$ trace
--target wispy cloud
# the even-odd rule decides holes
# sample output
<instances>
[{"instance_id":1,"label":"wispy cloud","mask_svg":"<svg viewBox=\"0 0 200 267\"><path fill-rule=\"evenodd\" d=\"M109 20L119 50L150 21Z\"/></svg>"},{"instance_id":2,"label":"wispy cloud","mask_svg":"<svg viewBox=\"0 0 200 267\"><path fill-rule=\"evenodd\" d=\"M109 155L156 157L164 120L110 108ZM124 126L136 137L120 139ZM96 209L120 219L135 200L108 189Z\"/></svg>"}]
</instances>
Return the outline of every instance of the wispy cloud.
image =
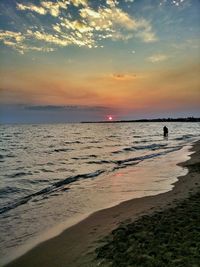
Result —
<instances>
[{"instance_id":1,"label":"wispy cloud","mask_svg":"<svg viewBox=\"0 0 200 267\"><path fill-rule=\"evenodd\" d=\"M78 5L87 6L88 4L88 0L72 0L68 1L70 2L75 6L80 6Z\"/></svg>"},{"instance_id":2,"label":"wispy cloud","mask_svg":"<svg viewBox=\"0 0 200 267\"><path fill-rule=\"evenodd\" d=\"M137 76L136 74L127 74L119 73L115 73L111 75L111 78L114 79L124 81L134 80L138 77Z\"/></svg>"},{"instance_id":3,"label":"wispy cloud","mask_svg":"<svg viewBox=\"0 0 200 267\"><path fill-rule=\"evenodd\" d=\"M38 40L47 42L48 43L54 44L62 46L66 46L69 44L69 40L68 42L67 37L62 39L58 37L55 35L50 34L46 33L44 33L37 31L28 30L26 34L27 36L32 37Z\"/></svg>"},{"instance_id":4,"label":"wispy cloud","mask_svg":"<svg viewBox=\"0 0 200 267\"><path fill-rule=\"evenodd\" d=\"M49 1L42 1L40 6L29 3L30 4L25 4L17 3L17 9L22 11L27 10L34 12L35 12L41 15L45 15L48 13L55 17L57 17L60 13L60 9L67 9L67 6L70 4L69 1L62 0L60 1L55 2ZM78 3L76 2L81 2L79 1L73 1L76 5Z\"/></svg>"},{"instance_id":5,"label":"wispy cloud","mask_svg":"<svg viewBox=\"0 0 200 267\"><path fill-rule=\"evenodd\" d=\"M111 109L109 107L101 106L97 106L79 105L21 105L21 107L28 110L41 111L76 111L76 110L83 111L106 111Z\"/></svg>"},{"instance_id":6,"label":"wispy cloud","mask_svg":"<svg viewBox=\"0 0 200 267\"><path fill-rule=\"evenodd\" d=\"M4 43L8 41L13 42L19 43L23 41L24 39L24 38L21 32L4 31L0 31L0 41L1 39Z\"/></svg>"},{"instance_id":7,"label":"wispy cloud","mask_svg":"<svg viewBox=\"0 0 200 267\"><path fill-rule=\"evenodd\" d=\"M166 60L170 57L164 54L155 54L147 58L147 61L154 63L155 63L161 62Z\"/></svg>"},{"instance_id":8,"label":"wispy cloud","mask_svg":"<svg viewBox=\"0 0 200 267\"><path fill-rule=\"evenodd\" d=\"M35 25L27 26L26 29L14 32L0 30L0 39L4 44L13 48L21 52L22 53L29 50L41 51L45 51L49 52L55 50L59 45L64 47L70 45L84 46L89 48L102 47L104 39L119 40L126 40L134 38L139 38L144 42L153 42L157 40L157 38L153 30L151 23L143 18L135 18L131 16L126 12L119 8L119 2L115 0L107 0L103 6L102 4L95 8L86 0L59 0L55 2L51 1L41 1L40 4L36 5L32 3L17 3L16 8L16 12L34 12L40 17L52 15L55 19L50 21L52 22L46 27L44 20L41 19L41 26ZM71 11L71 5L75 8L77 12Z\"/></svg>"},{"instance_id":9,"label":"wispy cloud","mask_svg":"<svg viewBox=\"0 0 200 267\"><path fill-rule=\"evenodd\" d=\"M26 51L37 51L50 52L54 51L54 49L50 47L45 47L43 46L39 47L28 44L30 45L27 45L24 41L26 40L26 36L28 35L24 35L20 32L4 31L2 31L0 29L0 39L5 45L15 49L21 53L23 54Z\"/></svg>"},{"instance_id":10,"label":"wispy cloud","mask_svg":"<svg viewBox=\"0 0 200 267\"><path fill-rule=\"evenodd\" d=\"M20 10L24 10L22 11L27 10L33 11L35 12L42 15L45 15L47 12L45 8L41 7L31 4L26 5L18 3L17 6L17 8Z\"/></svg>"},{"instance_id":11,"label":"wispy cloud","mask_svg":"<svg viewBox=\"0 0 200 267\"><path fill-rule=\"evenodd\" d=\"M19 122L24 123L45 123L50 122L48 123L59 122L70 122L91 121L102 120L106 119L108 114L117 114L118 112L116 108L111 108L106 106L86 105L38 105L16 104L6 104L0 105L0 111L2 115L0 118L1 123Z\"/></svg>"},{"instance_id":12,"label":"wispy cloud","mask_svg":"<svg viewBox=\"0 0 200 267\"><path fill-rule=\"evenodd\" d=\"M152 26L150 22L144 19L140 19L142 20L138 21L138 28L141 29L137 34L137 36L139 36L144 42L148 43L157 41L157 37L152 28Z\"/></svg>"},{"instance_id":13,"label":"wispy cloud","mask_svg":"<svg viewBox=\"0 0 200 267\"><path fill-rule=\"evenodd\" d=\"M190 4L190 0L161 0L160 2L160 6L164 5L168 3L169 3L174 6L179 7L185 7L189 5Z\"/></svg>"},{"instance_id":14,"label":"wispy cloud","mask_svg":"<svg viewBox=\"0 0 200 267\"><path fill-rule=\"evenodd\" d=\"M144 30L138 33L138 35L145 43L149 43L157 41L157 38L155 34L151 29L152 28L145 28Z\"/></svg>"}]
</instances>

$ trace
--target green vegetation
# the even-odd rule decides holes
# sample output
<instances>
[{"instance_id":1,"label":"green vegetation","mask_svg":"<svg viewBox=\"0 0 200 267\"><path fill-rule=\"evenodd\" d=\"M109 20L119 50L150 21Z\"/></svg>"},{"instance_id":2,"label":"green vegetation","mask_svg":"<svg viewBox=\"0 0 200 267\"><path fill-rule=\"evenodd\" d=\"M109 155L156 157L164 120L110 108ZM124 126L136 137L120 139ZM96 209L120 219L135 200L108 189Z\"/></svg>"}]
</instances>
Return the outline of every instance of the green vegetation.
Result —
<instances>
[{"instance_id":1,"label":"green vegetation","mask_svg":"<svg viewBox=\"0 0 200 267\"><path fill-rule=\"evenodd\" d=\"M100 266L126 267L130 266L139 267L200 267L200 192L179 203L176 207L170 208L160 212L157 212L150 216L146 215L142 217L138 220L130 224L126 224L121 226L112 232L104 241L104 245L96 249L97 257Z\"/></svg>"}]
</instances>

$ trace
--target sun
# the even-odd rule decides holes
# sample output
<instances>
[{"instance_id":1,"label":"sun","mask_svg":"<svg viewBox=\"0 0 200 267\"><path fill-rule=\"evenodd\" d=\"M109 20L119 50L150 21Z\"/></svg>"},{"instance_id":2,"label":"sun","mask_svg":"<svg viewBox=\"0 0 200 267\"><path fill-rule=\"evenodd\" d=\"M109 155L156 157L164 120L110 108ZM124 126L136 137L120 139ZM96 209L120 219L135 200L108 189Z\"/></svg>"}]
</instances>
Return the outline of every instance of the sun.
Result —
<instances>
[{"instance_id":1,"label":"sun","mask_svg":"<svg viewBox=\"0 0 200 267\"><path fill-rule=\"evenodd\" d=\"M105 120L111 122L115 120L115 116L113 115L106 115Z\"/></svg>"}]
</instances>

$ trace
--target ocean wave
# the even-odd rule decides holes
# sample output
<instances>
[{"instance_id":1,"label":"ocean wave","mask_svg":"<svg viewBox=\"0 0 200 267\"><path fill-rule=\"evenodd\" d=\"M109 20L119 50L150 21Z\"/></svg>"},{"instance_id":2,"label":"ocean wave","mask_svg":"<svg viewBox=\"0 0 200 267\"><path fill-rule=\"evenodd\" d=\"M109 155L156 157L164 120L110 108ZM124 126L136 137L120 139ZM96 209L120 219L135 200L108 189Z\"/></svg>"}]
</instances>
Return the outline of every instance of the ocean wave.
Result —
<instances>
[{"instance_id":1,"label":"ocean wave","mask_svg":"<svg viewBox=\"0 0 200 267\"><path fill-rule=\"evenodd\" d=\"M54 171L57 172L70 172L68 171L73 172L76 170L72 169L60 168L58 168ZM52 170L52 172L53 172L53 171Z\"/></svg>"},{"instance_id":2,"label":"ocean wave","mask_svg":"<svg viewBox=\"0 0 200 267\"><path fill-rule=\"evenodd\" d=\"M47 179L38 179L34 180L27 180L27 183L32 184L45 183L49 183L49 180Z\"/></svg>"},{"instance_id":3,"label":"ocean wave","mask_svg":"<svg viewBox=\"0 0 200 267\"><path fill-rule=\"evenodd\" d=\"M37 199L44 199L44 197L48 197L56 191L62 190L65 186L80 180L89 179L93 179L104 173L109 173L117 170L121 168L125 168L129 166L133 166L145 160L163 155L178 150L182 148L182 146L170 147L170 148L165 144L153 144L146 146L139 146L129 147L132 149L138 148L139 149L149 149L151 150L157 148L165 148L157 153L149 153L151 154L136 157L132 157L124 159L118 160L120 159L104 160L92 160L85 163L94 164L102 164L102 169L96 171L83 174L73 175L66 178L62 180L58 180L52 184L34 193L29 194L26 196L16 200L15 201L4 206L0 208L0 214L5 213L21 205L25 204L30 201L37 201ZM30 172L17 172L8 176L12 178L20 176L30 175ZM84 158L88 161L90 156L90 158L97 156L91 154ZM107 168L107 164L112 164L112 168ZM81 156L80 159L84 159ZM11 191L12 189L7 188Z\"/></svg>"},{"instance_id":4,"label":"ocean wave","mask_svg":"<svg viewBox=\"0 0 200 267\"><path fill-rule=\"evenodd\" d=\"M86 150L90 149L99 148L103 148L101 147L89 146L87 146L82 149L88 149Z\"/></svg>"},{"instance_id":5,"label":"ocean wave","mask_svg":"<svg viewBox=\"0 0 200 267\"><path fill-rule=\"evenodd\" d=\"M4 148L0 148L0 151L3 151L8 152L8 150Z\"/></svg>"},{"instance_id":6,"label":"ocean wave","mask_svg":"<svg viewBox=\"0 0 200 267\"><path fill-rule=\"evenodd\" d=\"M101 160L97 161L91 161L85 162L88 164L104 164L113 163L113 161L109 160Z\"/></svg>"},{"instance_id":7,"label":"ocean wave","mask_svg":"<svg viewBox=\"0 0 200 267\"><path fill-rule=\"evenodd\" d=\"M66 141L63 143L68 144L82 144L82 142L78 141Z\"/></svg>"},{"instance_id":8,"label":"ocean wave","mask_svg":"<svg viewBox=\"0 0 200 267\"><path fill-rule=\"evenodd\" d=\"M154 143L149 145L134 146L131 148L134 148L136 150L140 150L147 149L154 150L162 148L167 146L167 144L158 144Z\"/></svg>"},{"instance_id":9,"label":"ocean wave","mask_svg":"<svg viewBox=\"0 0 200 267\"><path fill-rule=\"evenodd\" d=\"M44 139L51 138L55 137L52 135L47 135L42 138Z\"/></svg>"},{"instance_id":10,"label":"ocean wave","mask_svg":"<svg viewBox=\"0 0 200 267\"><path fill-rule=\"evenodd\" d=\"M180 137L175 138L174 140L181 141L182 140L186 140L191 138L195 136L196 135L189 134L188 135L184 135Z\"/></svg>"},{"instance_id":11,"label":"ocean wave","mask_svg":"<svg viewBox=\"0 0 200 267\"><path fill-rule=\"evenodd\" d=\"M116 160L112 162L118 164L116 165L124 166L124 165L128 166L127 163L130 165L134 165L139 163L144 160L157 157L163 155L165 155L169 153L174 152L181 149L183 147L181 146L178 146L174 147L167 149L164 151L158 152L160 153L155 153L142 156L138 157L131 158L120 160Z\"/></svg>"},{"instance_id":12,"label":"ocean wave","mask_svg":"<svg viewBox=\"0 0 200 267\"><path fill-rule=\"evenodd\" d=\"M140 160L136 161L138 160L134 161L133 163L133 161L127 162L124 163L114 167L113 170L114 171L118 170L119 169L125 168L129 166L133 166L138 164L142 161Z\"/></svg>"},{"instance_id":13,"label":"ocean wave","mask_svg":"<svg viewBox=\"0 0 200 267\"><path fill-rule=\"evenodd\" d=\"M17 157L15 155L11 154L7 154L6 157L11 158Z\"/></svg>"},{"instance_id":14,"label":"ocean wave","mask_svg":"<svg viewBox=\"0 0 200 267\"><path fill-rule=\"evenodd\" d=\"M46 173L53 173L54 171L43 168L39 170L43 172Z\"/></svg>"},{"instance_id":15,"label":"ocean wave","mask_svg":"<svg viewBox=\"0 0 200 267\"><path fill-rule=\"evenodd\" d=\"M168 146L166 145L168 144L160 144L152 143L154 144L147 145L133 146L125 148L124 148L121 150L113 151L112 154L114 154L123 153L124 151L127 152L138 150L155 150L162 149Z\"/></svg>"},{"instance_id":16,"label":"ocean wave","mask_svg":"<svg viewBox=\"0 0 200 267\"><path fill-rule=\"evenodd\" d=\"M134 139L134 143L137 143L135 144L140 143L141 144L142 143L146 143L150 141L148 140L137 140L139 141L135 140Z\"/></svg>"},{"instance_id":17,"label":"ocean wave","mask_svg":"<svg viewBox=\"0 0 200 267\"><path fill-rule=\"evenodd\" d=\"M79 180L84 179L94 178L105 172L104 170L97 170L97 171L89 173L84 174L80 174L66 178L66 179L56 182L50 186L47 187L41 190L17 200L16 201L5 206L1 208L0 209L0 214L2 214L19 206L25 204L31 200L33 200L34 197L43 196L44 198L44 195L49 194L55 191L60 189L64 186L68 184L70 184Z\"/></svg>"},{"instance_id":18,"label":"ocean wave","mask_svg":"<svg viewBox=\"0 0 200 267\"><path fill-rule=\"evenodd\" d=\"M135 164L136 160L138 162L144 161L142 160L148 159L159 156L162 154L160 153L153 153L155 154L151 154L143 156L131 158L126 159L122 160L116 160L115 163L119 165L123 165L127 163L134 162Z\"/></svg>"},{"instance_id":19,"label":"ocean wave","mask_svg":"<svg viewBox=\"0 0 200 267\"><path fill-rule=\"evenodd\" d=\"M49 162L47 162L46 165L53 166L54 164L55 163Z\"/></svg>"},{"instance_id":20,"label":"ocean wave","mask_svg":"<svg viewBox=\"0 0 200 267\"><path fill-rule=\"evenodd\" d=\"M13 193L11 194L16 193L22 192L20 191L22 190L16 187L13 187L7 186L0 189L0 197L3 198L8 196L8 194Z\"/></svg>"},{"instance_id":21,"label":"ocean wave","mask_svg":"<svg viewBox=\"0 0 200 267\"><path fill-rule=\"evenodd\" d=\"M32 175L32 172L17 172L9 175L5 175L10 178L14 178L28 175Z\"/></svg>"},{"instance_id":22,"label":"ocean wave","mask_svg":"<svg viewBox=\"0 0 200 267\"><path fill-rule=\"evenodd\" d=\"M81 156L79 157L73 157L70 159L77 160L87 160L89 158L85 156Z\"/></svg>"},{"instance_id":23,"label":"ocean wave","mask_svg":"<svg viewBox=\"0 0 200 267\"><path fill-rule=\"evenodd\" d=\"M65 152L75 150L71 148L57 148L59 149L54 149L53 152Z\"/></svg>"}]
</instances>

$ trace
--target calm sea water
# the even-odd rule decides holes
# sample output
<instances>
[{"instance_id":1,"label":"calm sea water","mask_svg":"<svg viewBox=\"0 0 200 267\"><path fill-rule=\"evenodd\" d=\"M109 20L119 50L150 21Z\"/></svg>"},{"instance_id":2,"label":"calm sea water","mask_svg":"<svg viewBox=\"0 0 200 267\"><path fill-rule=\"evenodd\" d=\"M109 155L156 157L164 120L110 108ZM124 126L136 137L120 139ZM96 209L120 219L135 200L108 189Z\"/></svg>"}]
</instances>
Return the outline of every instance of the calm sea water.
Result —
<instances>
[{"instance_id":1,"label":"calm sea water","mask_svg":"<svg viewBox=\"0 0 200 267\"><path fill-rule=\"evenodd\" d=\"M163 139L162 133L163 123L126 123L118 124L110 123L108 124L66 124L32 125L10 125L0 126L0 237L0 257L2 263L6 262L23 252L32 246L71 225L92 212L108 207L129 199L149 195L153 195L170 190L179 175L184 175L188 171L175 164L187 159L189 146L199 138L200 123L166 123L169 129L169 139Z\"/></svg>"}]
</instances>

